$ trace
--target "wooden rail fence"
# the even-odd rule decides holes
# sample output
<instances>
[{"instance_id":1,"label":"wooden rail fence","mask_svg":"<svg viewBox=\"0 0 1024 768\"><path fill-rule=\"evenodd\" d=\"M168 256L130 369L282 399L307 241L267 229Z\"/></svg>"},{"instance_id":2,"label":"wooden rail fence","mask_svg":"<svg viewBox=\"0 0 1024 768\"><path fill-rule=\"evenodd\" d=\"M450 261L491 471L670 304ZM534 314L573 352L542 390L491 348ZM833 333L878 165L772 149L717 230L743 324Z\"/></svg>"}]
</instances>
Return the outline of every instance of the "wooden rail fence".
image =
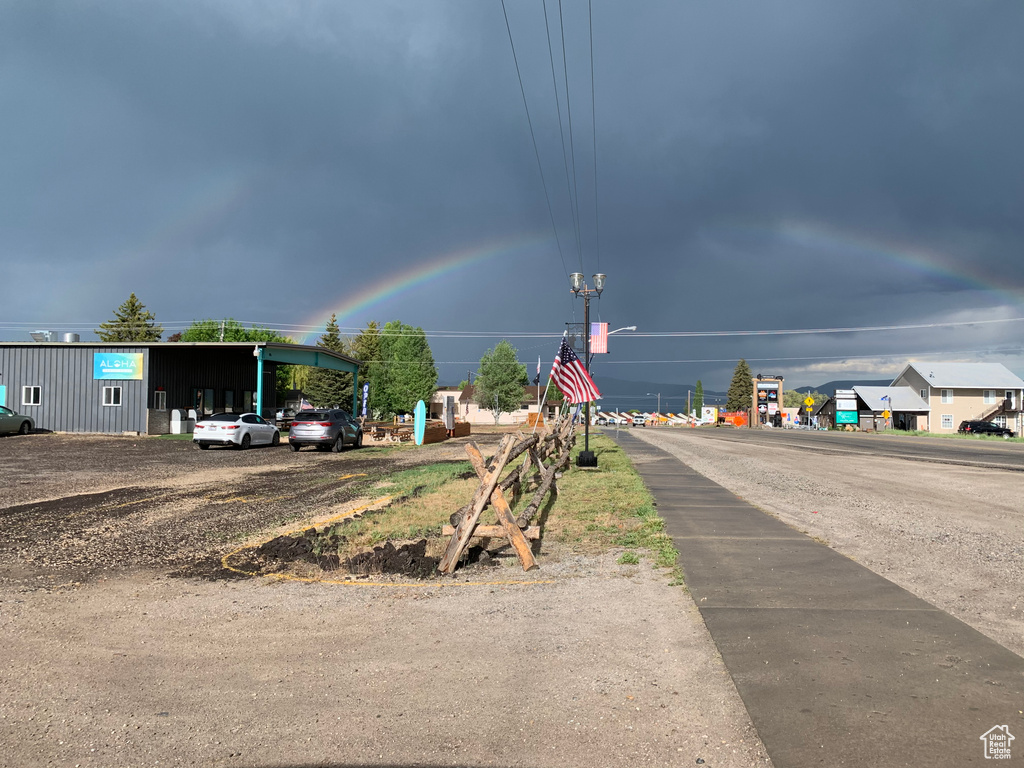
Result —
<instances>
[{"instance_id":1,"label":"wooden rail fence","mask_svg":"<svg viewBox=\"0 0 1024 768\"><path fill-rule=\"evenodd\" d=\"M540 527L531 525L549 493L557 497L556 479L569 463L571 450L575 441L574 424L570 418L558 418L544 435L507 435L503 437L494 456L485 460L475 442L467 444L466 451L480 482L470 502L451 515L450 526L444 526L443 534L452 536L438 570L445 574L453 573L471 538L505 536L515 551L525 572L538 567L527 539L540 539ZM533 491L529 502L517 516L505 493L510 490L514 499L520 499L527 490ZM480 517L488 505L498 517L496 524L480 525ZM504 470L525 453L525 459L502 479Z\"/></svg>"}]
</instances>

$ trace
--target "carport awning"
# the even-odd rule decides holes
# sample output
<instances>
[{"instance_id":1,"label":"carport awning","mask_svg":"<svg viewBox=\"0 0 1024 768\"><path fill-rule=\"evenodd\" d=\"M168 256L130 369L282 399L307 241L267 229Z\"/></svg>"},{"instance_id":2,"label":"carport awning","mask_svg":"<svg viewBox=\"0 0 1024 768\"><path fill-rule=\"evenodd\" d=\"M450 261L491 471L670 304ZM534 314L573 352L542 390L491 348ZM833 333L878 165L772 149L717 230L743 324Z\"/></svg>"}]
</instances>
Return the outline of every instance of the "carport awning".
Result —
<instances>
[{"instance_id":1,"label":"carport awning","mask_svg":"<svg viewBox=\"0 0 1024 768\"><path fill-rule=\"evenodd\" d=\"M352 414L357 412L358 374L359 361L322 347L290 344L277 342L256 342L253 353L257 360L257 377L256 412L262 414L263 400L263 362L300 365L353 373Z\"/></svg>"},{"instance_id":2,"label":"carport awning","mask_svg":"<svg viewBox=\"0 0 1024 768\"><path fill-rule=\"evenodd\" d=\"M354 373L358 370L359 362L342 354L321 347L270 342L260 342L255 345L254 355L260 360L288 364L302 365L340 371L345 371Z\"/></svg>"}]
</instances>

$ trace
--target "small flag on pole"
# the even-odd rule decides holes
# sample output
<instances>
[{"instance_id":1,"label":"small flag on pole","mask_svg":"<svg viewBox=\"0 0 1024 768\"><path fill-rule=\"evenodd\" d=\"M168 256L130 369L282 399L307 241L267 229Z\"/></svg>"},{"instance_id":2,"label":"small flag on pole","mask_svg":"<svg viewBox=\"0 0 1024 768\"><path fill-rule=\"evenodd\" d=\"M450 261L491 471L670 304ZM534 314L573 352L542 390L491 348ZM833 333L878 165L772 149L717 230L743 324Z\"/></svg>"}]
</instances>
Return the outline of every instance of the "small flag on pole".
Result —
<instances>
[{"instance_id":1,"label":"small flag on pole","mask_svg":"<svg viewBox=\"0 0 1024 768\"><path fill-rule=\"evenodd\" d=\"M608 323L591 323L591 333L590 350L591 354L608 353Z\"/></svg>"},{"instance_id":2,"label":"small flag on pole","mask_svg":"<svg viewBox=\"0 0 1024 768\"><path fill-rule=\"evenodd\" d=\"M552 367L550 376L555 385L566 397L569 402L573 404L587 402L600 399L601 395L585 368L569 344L565 336L563 336L558 353Z\"/></svg>"}]
</instances>

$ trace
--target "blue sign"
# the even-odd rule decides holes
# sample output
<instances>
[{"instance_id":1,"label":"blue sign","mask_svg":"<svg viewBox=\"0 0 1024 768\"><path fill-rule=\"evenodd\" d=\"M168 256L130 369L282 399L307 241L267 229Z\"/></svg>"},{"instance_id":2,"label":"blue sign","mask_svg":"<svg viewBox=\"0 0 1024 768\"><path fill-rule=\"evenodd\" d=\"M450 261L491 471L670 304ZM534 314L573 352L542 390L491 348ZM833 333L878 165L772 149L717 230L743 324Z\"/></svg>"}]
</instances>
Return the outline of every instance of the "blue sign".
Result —
<instances>
[{"instance_id":1,"label":"blue sign","mask_svg":"<svg viewBox=\"0 0 1024 768\"><path fill-rule=\"evenodd\" d=\"M368 405L369 383L364 381L363 388L362 411L362 417L366 419Z\"/></svg>"},{"instance_id":2,"label":"blue sign","mask_svg":"<svg viewBox=\"0 0 1024 768\"><path fill-rule=\"evenodd\" d=\"M95 352L94 357L94 380L141 380L143 376L143 353L115 353Z\"/></svg>"}]
</instances>

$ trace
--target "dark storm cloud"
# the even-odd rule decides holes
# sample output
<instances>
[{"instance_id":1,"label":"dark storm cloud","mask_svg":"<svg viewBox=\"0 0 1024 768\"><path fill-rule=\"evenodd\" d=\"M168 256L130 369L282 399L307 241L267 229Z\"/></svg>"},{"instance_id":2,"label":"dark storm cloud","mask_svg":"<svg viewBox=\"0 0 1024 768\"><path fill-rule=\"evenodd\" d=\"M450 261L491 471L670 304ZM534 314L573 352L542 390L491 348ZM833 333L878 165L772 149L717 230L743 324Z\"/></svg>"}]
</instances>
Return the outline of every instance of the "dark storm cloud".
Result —
<instances>
[{"instance_id":1,"label":"dark storm cloud","mask_svg":"<svg viewBox=\"0 0 1024 768\"><path fill-rule=\"evenodd\" d=\"M395 316L426 328L556 331L583 311L567 297L565 270L607 271L609 288L594 312L615 325L637 324L643 330L840 327L1015 316L1023 283L1015 264L1023 247L1024 155L1019 146L1024 97L1016 81L1024 67L1024 7L1009 3L595 3L594 24L600 263L596 246L587 3L565 0L564 11L577 183L566 179L541 4L506 3L565 263L552 242L493 259L378 306L381 316L349 317L352 324ZM444 255L552 232L499 3L480 3L72 2L57 4L24 1L0 7L0 142L0 244L10 276L48 285L42 296L0 289L4 321L96 322L134 289L165 320L226 315L296 324L385 278ZM614 360L854 356L996 348L1011 343L1020 326L817 337L615 340ZM733 363L614 366L625 379L727 381ZM436 345L437 359L475 359L494 339ZM563 124L567 130L557 3L548 3ZM820 376L822 365L878 367L865 356L844 362L791 361L795 375ZM307 276L303 294L266 300L263 288ZM578 195L583 252L576 254L567 186ZM516 342L528 359L542 343ZM220 286L229 281L240 289L227 298Z\"/></svg>"}]
</instances>

